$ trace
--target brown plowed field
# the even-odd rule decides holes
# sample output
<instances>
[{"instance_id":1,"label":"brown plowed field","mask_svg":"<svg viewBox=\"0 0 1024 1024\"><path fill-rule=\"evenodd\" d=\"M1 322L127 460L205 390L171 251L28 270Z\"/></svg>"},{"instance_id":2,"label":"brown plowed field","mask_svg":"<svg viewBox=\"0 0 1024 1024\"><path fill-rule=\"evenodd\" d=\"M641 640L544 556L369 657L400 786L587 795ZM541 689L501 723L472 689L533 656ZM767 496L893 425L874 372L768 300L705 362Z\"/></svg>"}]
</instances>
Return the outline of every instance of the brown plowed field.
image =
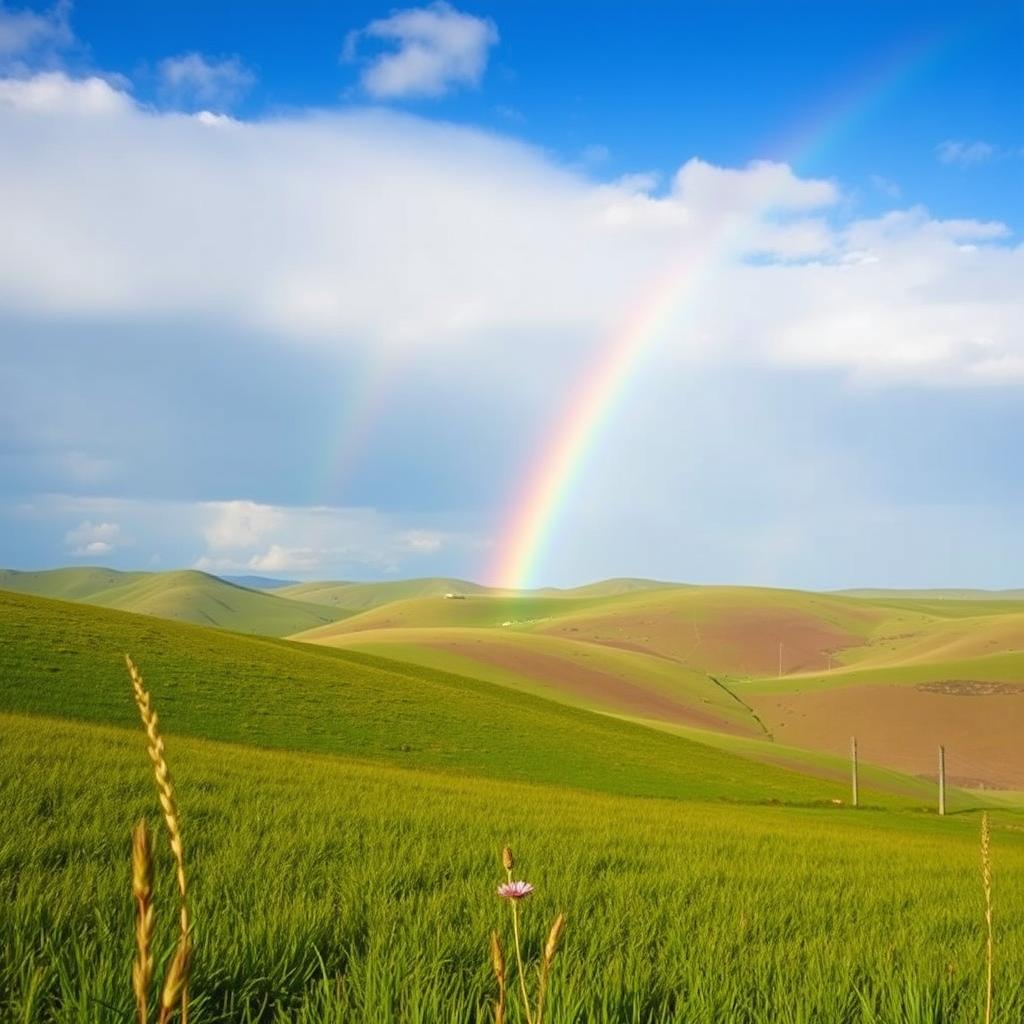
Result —
<instances>
[{"instance_id":1,"label":"brown plowed field","mask_svg":"<svg viewBox=\"0 0 1024 1024\"><path fill-rule=\"evenodd\" d=\"M829 656L847 647L864 644L863 639L816 617L798 612L759 610L717 612L708 622L695 621L678 613L655 615L650 613L578 620L540 630L546 633L667 657L693 667L707 668L711 671L756 676L773 675L778 671L780 642L785 673L828 669Z\"/></svg>"},{"instance_id":2,"label":"brown plowed field","mask_svg":"<svg viewBox=\"0 0 1024 1024\"><path fill-rule=\"evenodd\" d=\"M841 755L848 754L851 736L856 736L862 759L914 775L935 778L939 744L946 746L947 782L966 787L1024 790L1024 687L960 680L918 685L866 685L788 694L749 695L745 698L780 742Z\"/></svg>"}]
</instances>

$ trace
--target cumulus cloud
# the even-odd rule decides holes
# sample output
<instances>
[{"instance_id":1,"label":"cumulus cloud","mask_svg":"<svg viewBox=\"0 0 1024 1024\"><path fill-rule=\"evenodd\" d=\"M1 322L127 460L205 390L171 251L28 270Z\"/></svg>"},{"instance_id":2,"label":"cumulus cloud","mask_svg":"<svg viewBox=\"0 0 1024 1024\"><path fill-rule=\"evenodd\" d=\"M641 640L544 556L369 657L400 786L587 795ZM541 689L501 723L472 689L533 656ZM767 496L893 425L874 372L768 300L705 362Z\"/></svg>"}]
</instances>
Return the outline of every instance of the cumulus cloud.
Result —
<instances>
[{"instance_id":1,"label":"cumulus cloud","mask_svg":"<svg viewBox=\"0 0 1024 1024\"><path fill-rule=\"evenodd\" d=\"M945 140L936 147L936 154L942 163L969 166L985 162L997 154L997 147L984 141L976 141L970 142L958 140Z\"/></svg>"},{"instance_id":2,"label":"cumulus cloud","mask_svg":"<svg viewBox=\"0 0 1024 1024\"><path fill-rule=\"evenodd\" d=\"M93 523L87 520L80 523L65 534L65 541L75 557L89 557L111 554L121 541L121 524L110 522Z\"/></svg>"},{"instance_id":3,"label":"cumulus cloud","mask_svg":"<svg viewBox=\"0 0 1024 1024\"><path fill-rule=\"evenodd\" d=\"M680 201L693 209L703 211L725 211L733 215L746 216L759 211L782 210L798 211L813 210L834 204L839 196L838 187L831 181L799 178L787 164L757 159L743 169L721 168L695 158L686 162L675 175L674 190Z\"/></svg>"},{"instance_id":4,"label":"cumulus cloud","mask_svg":"<svg viewBox=\"0 0 1024 1024\"><path fill-rule=\"evenodd\" d=\"M350 33L346 38L342 56L347 61L355 60L360 46L366 39L393 45L396 49L373 56L361 73L361 85L368 94L377 99L394 99L408 97L440 97L458 86L476 86L485 71L490 48L498 41L498 32L491 20L462 13L442 0L427 6L397 11L386 18L374 20L364 28Z\"/></svg>"},{"instance_id":5,"label":"cumulus cloud","mask_svg":"<svg viewBox=\"0 0 1024 1024\"><path fill-rule=\"evenodd\" d=\"M245 564L246 568L266 572L311 572L325 568L327 553L310 548L288 548L273 543L265 552L251 556Z\"/></svg>"},{"instance_id":6,"label":"cumulus cloud","mask_svg":"<svg viewBox=\"0 0 1024 1024\"><path fill-rule=\"evenodd\" d=\"M62 118L72 118L126 114L136 109L129 95L106 79L95 76L75 80L62 71L46 71L25 79L14 78L0 79L0 108L6 108L11 115L50 115Z\"/></svg>"},{"instance_id":7,"label":"cumulus cloud","mask_svg":"<svg viewBox=\"0 0 1024 1024\"><path fill-rule=\"evenodd\" d=\"M256 81L254 73L244 65L237 56L218 59L210 58L198 52L191 52L161 60L157 68L161 94L165 100L173 104L190 108L212 108L215 112L230 109L240 100Z\"/></svg>"},{"instance_id":8,"label":"cumulus cloud","mask_svg":"<svg viewBox=\"0 0 1024 1024\"><path fill-rule=\"evenodd\" d=\"M259 544L282 525L282 513L273 507L250 501L236 500L232 501L205 503L210 518L203 530L203 535L209 548L215 551L250 548Z\"/></svg>"},{"instance_id":9,"label":"cumulus cloud","mask_svg":"<svg viewBox=\"0 0 1024 1024\"><path fill-rule=\"evenodd\" d=\"M24 512L37 524L52 523L70 553L76 557L114 556L130 546L134 564L158 557L165 566L183 565L214 573L261 572L343 577L390 575L401 571L411 575L439 565L431 560L444 549L474 551L479 544L472 535L436 528L428 517L399 516L371 508L272 505L246 500L185 502L157 499L60 495L38 495Z\"/></svg>"},{"instance_id":10,"label":"cumulus cloud","mask_svg":"<svg viewBox=\"0 0 1024 1024\"><path fill-rule=\"evenodd\" d=\"M267 505L250 501L202 502L194 507L203 524L201 532L207 548L193 563L198 568L219 572L244 570L301 574L348 570L355 566L389 574L414 565L417 558L438 554L447 540L462 546L472 545L471 537L450 535L436 529L407 526L400 518L369 509L322 506L291 507Z\"/></svg>"},{"instance_id":11,"label":"cumulus cloud","mask_svg":"<svg viewBox=\"0 0 1024 1024\"><path fill-rule=\"evenodd\" d=\"M917 207L861 220L844 219L838 183L801 177L785 164L761 161L733 169L690 158L660 194L650 175L597 184L530 147L492 134L380 111L291 116L258 122L184 116L145 109L108 81L49 74L0 81L0 134L10 143L0 173L0 310L46 322L74 318L127 322L171 316L346 354L472 354L466 365L478 366L488 358L529 361L543 344L549 366L582 360L657 294L667 310L660 327L666 358L752 360L949 385L1018 381L1023 350L1022 250L1000 223L937 219Z\"/></svg>"}]
</instances>

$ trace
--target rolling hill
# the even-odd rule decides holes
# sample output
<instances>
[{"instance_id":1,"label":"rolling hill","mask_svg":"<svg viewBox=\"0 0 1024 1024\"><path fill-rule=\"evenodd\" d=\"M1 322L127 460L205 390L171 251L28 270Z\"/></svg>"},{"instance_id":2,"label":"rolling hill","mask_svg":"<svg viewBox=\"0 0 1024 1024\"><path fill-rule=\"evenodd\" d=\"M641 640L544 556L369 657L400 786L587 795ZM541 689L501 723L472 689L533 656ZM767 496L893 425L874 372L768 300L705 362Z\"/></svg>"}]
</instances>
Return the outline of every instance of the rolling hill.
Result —
<instances>
[{"instance_id":1,"label":"rolling hill","mask_svg":"<svg viewBox=\"0 0 1024 1024\"><path fill-rule=\"evenodd\" d=\"M983 968L976 816L925 814L932 787L864 766L863 809L846 813L846 765L747 736L666 724L661 731L488 681L348 650L235 633L77 603L0 591L0 801L7 814L0 863L13 888L0 910L0 1007L27 1021L132 1017L128 832L140 815L158 818L151 771L121 657L128 649L139 663L160 715L181 812L197 941L191 985L197 1022L265 1018L267 1006L286 1006L301 1020L477 1020L487 1014L486 936L504 914L494 895L503 844L515 847L517 869L537 887L524 914L524 940L536 950L554 913L564 911L570 923L553 993L551 1020L850 1020L973 1021ZM438 600L439 611L404 601L406 619L461 616L463 625L381 627L339 635L436 634L468 649L480 641L551 656L560 677L598 657L652 694L713 709L717 728L747 721L705 677L667 656L602 642L610 627L608 598L561 600L562 616L542 598L520 599L519 608L548 613L505 627L488 624L511 606L501 599ZM1019 813L999 808L992 817L1001 896L1000 1003L1012 1016L1021 1000L1012 982L1024 957L1016 878L1024 861ZM167 948L169 860L161 842L158 859L159 950ZM654 614L647 597L624 596L625 615ZM565 623L591 623L598 640L559 634ZM728 629L713 649L737 657ZM788 615L804 606L790 595L780 598ZM957 811L980 804L951 792ZM830 625L864 628L863 620L839 618Z\"/></svg>"},{"instance_id":2,"label":"rolling hill","mask_svg":"<svg viewBox=\"0 0 1024 1024\"><path fill-rule=\"evenodd\" d=\"M402 765L469 772L489 777L550 783L631 795L798 801L826 800L836 795L836 785L765 765L699 743L451 673L412 667L365 655L262 637L249 637L112 610L0 592L0 709L23 714L59 716L121 726L133 726L136 715L124 676L122 651L132 652L158 699L165 728L174 733L261 746L347 755Z\"/></svg>"},{"instance_id":3,"label":"rolling hill","mask_svg":"<svg viewBox=\"0 0 1024 1024\"><path fill-rule=\"evenodd\" d=\"M685 585L634 578L613 578L569 589L547 588L521 592L488 587L457 578L432 577L418 579L375 582L308 582L273 589L281 596L335 606L353 614L369 610L399 601L444 597L449 594L462 598L475 597L540 599L545 598L577 598L612 597L639 591L680 587Z\"/></svg>"},{"instance_id":4,"label":"rolling hill","mask_svg":"<svg viewBox=\"0 0 1024 1024\"><path fill-rule=\"evenodd\" d=\"M969 787L1024 790L1024 757L1017 740L1024 722L1024 604L1007 599L865 598L752 588L682 587L592 598L471 598L460 602L424 598L393 603L296 635L297 640L402 659L411 663L471 675L575 705L669 729L696 729L843 756L854 732L860 737L865 757L905 773L934 778L937 745L949 747L950 777Z\"/></svg>"},{"instance_id":5,"label":"rolling hill","mask_svg":"<svg viewBox=\"0 0 1024 1024\"><path fill-rule=\"evenodd\" d=\"M69 568L39 572L21 572L6 570L0 572L0 590L81 602L174 620L263 635L282 636L333 621L341 614L337 609L303 601L287 600L268 592L251 590L199 571L187 570L157 573L123 573L103 568Z\"/></svg>"},{"instance_id":6,"label":"rolling hill","mask_svg":"<svg viewBox=\"0 0 1024 1024\"><path fill-rule=\"evenodd\" d=\"M108 590L123 587L152 575L144 572L125 572L99 567L70 567L33 572L14 570L0 570L0 590L32 594L56 599L85 601Z\"/></svg>"}]
</instances>

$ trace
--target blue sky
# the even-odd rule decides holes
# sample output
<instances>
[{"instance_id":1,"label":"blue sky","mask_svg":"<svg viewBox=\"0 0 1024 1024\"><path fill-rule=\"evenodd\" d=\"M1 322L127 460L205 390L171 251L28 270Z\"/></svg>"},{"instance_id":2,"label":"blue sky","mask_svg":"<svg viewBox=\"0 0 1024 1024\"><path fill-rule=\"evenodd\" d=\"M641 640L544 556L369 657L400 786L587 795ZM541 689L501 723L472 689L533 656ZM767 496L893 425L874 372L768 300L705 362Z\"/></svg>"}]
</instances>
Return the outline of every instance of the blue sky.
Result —
<instances>
[{"instance_id":1,"label":"blue sky","mask_svg":"<svg viewBox=\"0 0 1024 1024\"><path fill-rule=\"evenodd\" d=\"M1024 205L1024 13L1018 3L433 4L421 8L365 4L112 4L0 5L0 129L7 151L0 187L0 388L0 564L20 568L91 564L345 578L448 573L482 579L504 542L510 506L557 430L566 405L655 281L679 261L700 269L701 289L680 288L678 302L614 393L550 523L532 582L570 584L612 574L779 585L1021 585L1022 304Z\"/></svg>"}]
</instances>

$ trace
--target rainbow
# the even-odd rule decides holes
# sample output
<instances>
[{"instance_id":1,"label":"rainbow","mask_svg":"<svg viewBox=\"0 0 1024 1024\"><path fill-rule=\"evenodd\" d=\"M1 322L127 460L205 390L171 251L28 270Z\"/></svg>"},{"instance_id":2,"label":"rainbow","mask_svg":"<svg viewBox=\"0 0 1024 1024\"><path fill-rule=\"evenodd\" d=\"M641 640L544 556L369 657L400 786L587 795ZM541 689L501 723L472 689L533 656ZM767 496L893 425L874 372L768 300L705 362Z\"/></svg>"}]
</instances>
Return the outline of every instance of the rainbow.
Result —
<instances>
[{"instance_id":1,"label":"rainbow","mask_svg":"<svg viewBox=\"0 0 1024 1024\"><path fill-rule=\"evenodd\" d=\"M599 349L597 357L586 370L571 399L555 418L555 425L528 466L514 493L509 516L501 529L492 562L482 576L495 586L516 591L536 584L537 568L546 553L566 501L586 467L588 455L621 402L639 361L670 326L676 327L686 305L728 257L737 250L746 230L753 227L764 211L763 207L750 211L743 224L723 221L698 263L687 259L669 269ZM930 66L947 45L950 33L928 35L870 68L857 82L828 107L794 131L774 159L800 169Z\"/></svg>"},{"instance_id":2,"label":"rainbow","mask_svg":"<svg viewBox=\"0 0 1024 1024\"><path fill-rule=\"evenodd\" d=\"M378 422L383 416L399 376L399 362L393 358L386 359L379 357L366 359L361 366L354 367L348 376L347 392L338 407L338 418L331 433L335 440L326 447L328 457L314 485L325 501L333 504L345 500L344 492L369 444L370 438Z\"/></svg>"}]
</instances>

